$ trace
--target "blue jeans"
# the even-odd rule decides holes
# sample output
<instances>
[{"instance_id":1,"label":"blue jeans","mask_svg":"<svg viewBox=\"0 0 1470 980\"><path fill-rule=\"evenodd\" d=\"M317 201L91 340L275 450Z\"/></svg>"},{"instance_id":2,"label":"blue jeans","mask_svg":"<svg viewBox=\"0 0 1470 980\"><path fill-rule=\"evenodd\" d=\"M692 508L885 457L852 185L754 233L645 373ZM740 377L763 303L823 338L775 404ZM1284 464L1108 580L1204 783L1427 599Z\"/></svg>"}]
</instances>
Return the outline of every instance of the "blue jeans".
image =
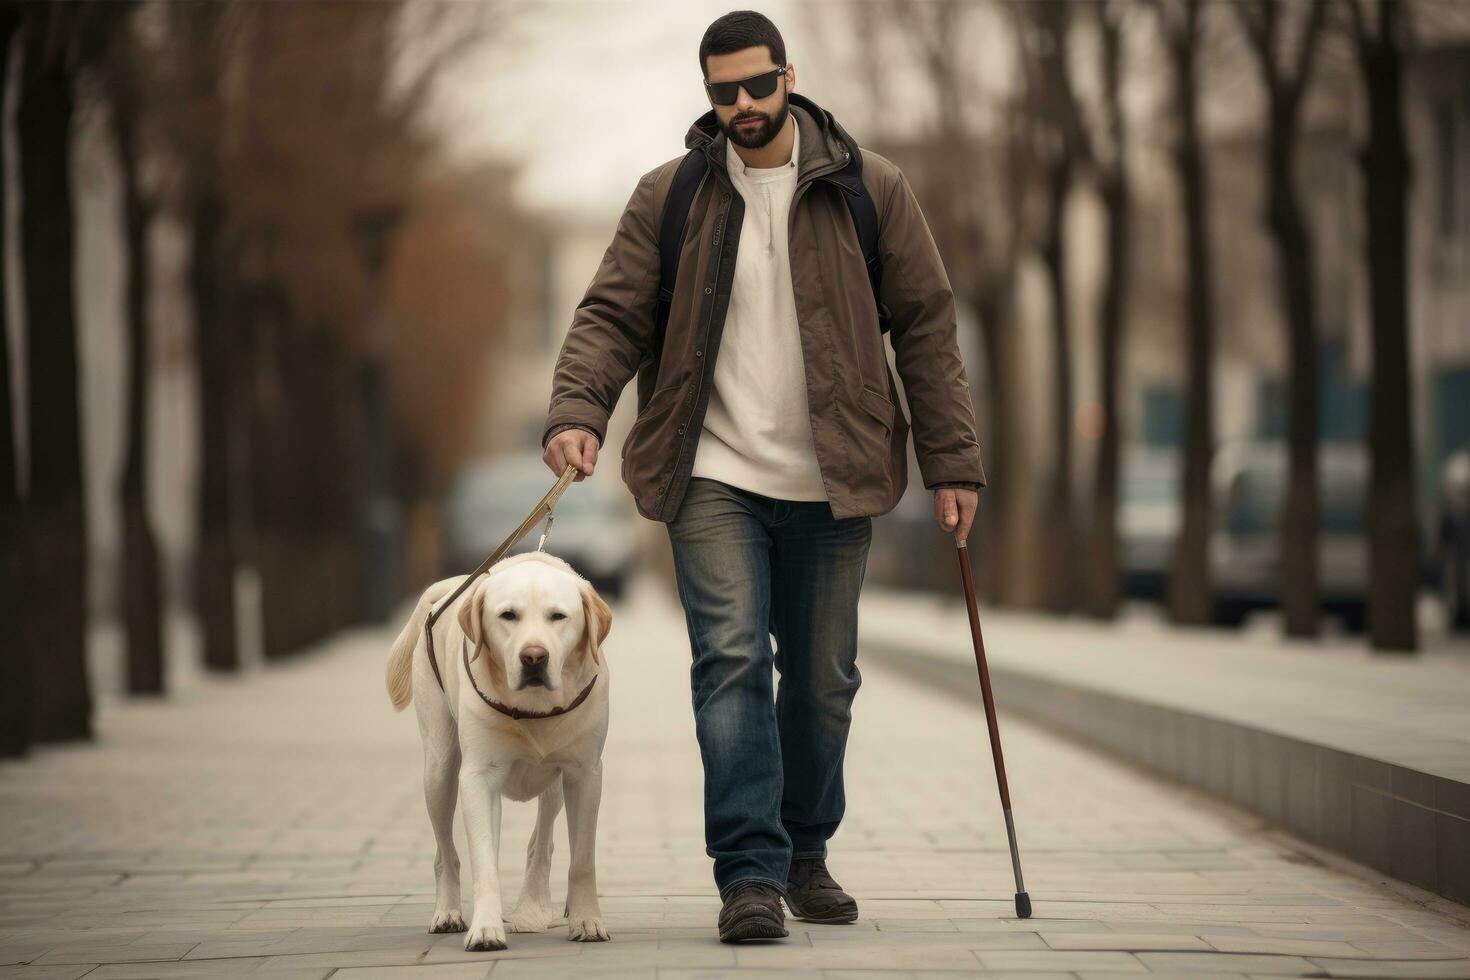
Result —
<instances>
[{"instance_id":1,"label":"blue jeans","mask_svg":"<svg viewBox=\"0 0 1470 980\"><path fill-rule=\"evenodd\" d=\"M757 878L784 892L792 858L826 857L826 842L837 829L845 809L842 769L853 701L862 679L856 664L858 602L872 533L872 517L834 519L827 501L787 501L767 497L709 478L692 478L674 521L668 522L679 597L684 608L692 652L691 689L696 732L704 768L706 853L714 859L714 878L723 899L738 882ZM773 701L773 665L781 674Z\"/></svg>"}]
</instances>

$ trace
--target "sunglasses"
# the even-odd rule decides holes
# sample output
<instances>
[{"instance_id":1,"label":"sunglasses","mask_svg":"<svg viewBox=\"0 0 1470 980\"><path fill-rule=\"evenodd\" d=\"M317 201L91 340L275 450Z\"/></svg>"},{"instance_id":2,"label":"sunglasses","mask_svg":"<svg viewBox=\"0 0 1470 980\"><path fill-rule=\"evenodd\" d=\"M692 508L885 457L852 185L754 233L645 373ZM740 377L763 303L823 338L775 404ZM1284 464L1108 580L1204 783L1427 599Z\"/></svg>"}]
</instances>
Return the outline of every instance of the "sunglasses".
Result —
<instances>
[{"instance_id":1,"label":"sunglasses","mask_svg":"<svg viewBox=\"0 0 1470 980\"><path fill-rule=\"evenodd\" d=\"M736 103L739 88L743 86L753 100L758 100L768 97L776 90L779 77L787 72L788 66L782 66L772 70L740 80L716 82L703 82L712 102L718 105L727 106Z\"/></svg>"}]
</instances>

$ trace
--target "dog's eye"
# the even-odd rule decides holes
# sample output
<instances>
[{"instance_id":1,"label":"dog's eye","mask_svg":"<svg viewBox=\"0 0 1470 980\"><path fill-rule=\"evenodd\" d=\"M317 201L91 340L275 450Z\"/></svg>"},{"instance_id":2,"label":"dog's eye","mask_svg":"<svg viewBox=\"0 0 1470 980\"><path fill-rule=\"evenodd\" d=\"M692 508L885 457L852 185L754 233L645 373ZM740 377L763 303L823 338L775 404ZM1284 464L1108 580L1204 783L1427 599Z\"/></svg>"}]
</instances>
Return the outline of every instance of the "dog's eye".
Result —
<instances>
[{"instance_id":1,"label":"dog's eye","mask_svg":"<svg viewBox=\"0 0 1470 980\"><path fill-rule=\"evenodd\" d=\"M511 610L504 610L499 616L500 619L511 621L515 621L517 617L516 613Z\"/></svg>"},{"instance_id":2,"label":"dog's eye","mask_svg":"<svg viewBox=\"0 0 1470 980\"><path fill-rule=\"evenodd\" d=\"M550 617L554 621L558 620L562 620L568 618L566 614L561 612L553 612Z\"/></svg>"}]
</instances>

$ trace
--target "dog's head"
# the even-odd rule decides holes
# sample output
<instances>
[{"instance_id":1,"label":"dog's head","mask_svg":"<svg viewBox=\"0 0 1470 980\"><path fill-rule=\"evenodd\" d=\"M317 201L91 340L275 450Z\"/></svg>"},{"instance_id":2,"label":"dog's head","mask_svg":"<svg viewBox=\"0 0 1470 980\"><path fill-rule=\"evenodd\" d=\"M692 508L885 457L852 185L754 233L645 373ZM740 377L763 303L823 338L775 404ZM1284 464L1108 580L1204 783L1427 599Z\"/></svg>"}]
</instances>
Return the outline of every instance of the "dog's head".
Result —
<instances>
[{"instance_id":1,"label":"dog's head","mask_svg":"<svg viewBox=\"0 0 1470 980\"><path fill-rule=\"evenodd\" d=\"M472 663L484 656L490 681L502 694L504 703L529 710L547 710L565 703L564 690L570 681L591 677L602 664L601 648L612 626L612 611L592 586L564 561L539 551L517 555L496 564L471 587L459 610L458 622L472 646Z\"/></svg>"}]
</instances>

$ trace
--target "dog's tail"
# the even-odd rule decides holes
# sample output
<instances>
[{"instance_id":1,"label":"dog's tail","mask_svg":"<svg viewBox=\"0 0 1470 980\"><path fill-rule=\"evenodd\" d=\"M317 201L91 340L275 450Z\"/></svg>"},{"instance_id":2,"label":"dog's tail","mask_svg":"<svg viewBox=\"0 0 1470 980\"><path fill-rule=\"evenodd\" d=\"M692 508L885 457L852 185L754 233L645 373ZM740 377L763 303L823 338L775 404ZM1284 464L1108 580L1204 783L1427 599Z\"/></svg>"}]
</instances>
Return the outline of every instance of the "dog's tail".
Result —
<instances>
[{"instance_id":1,"label":"dog's tail","mask_svg":"<svg viewBox=\"0 0 1470 980\"><path fill-rule=\"evenodd\" d=\"M395 711L402 711L412 701L412 663L414 651L422 634L422 629L430 611L428 597L421 597L407 623L393 644L386 671L387 690Z\"/></svg>"},{"instance_id":2,"label":"dog's tail","mask_svg":"<svg viewBox=\"0 0 1470 980\"><path fill-rule=\"evenodd\" d=\"M393 644L386 670L386 683L389 696L395 711L401 711L408 706L412 699L412 675L413 655L418 645L433 605L453 591L463 581L464 575L436 582L424 591L407 623Z\"/></svg>"}]
</instances>

